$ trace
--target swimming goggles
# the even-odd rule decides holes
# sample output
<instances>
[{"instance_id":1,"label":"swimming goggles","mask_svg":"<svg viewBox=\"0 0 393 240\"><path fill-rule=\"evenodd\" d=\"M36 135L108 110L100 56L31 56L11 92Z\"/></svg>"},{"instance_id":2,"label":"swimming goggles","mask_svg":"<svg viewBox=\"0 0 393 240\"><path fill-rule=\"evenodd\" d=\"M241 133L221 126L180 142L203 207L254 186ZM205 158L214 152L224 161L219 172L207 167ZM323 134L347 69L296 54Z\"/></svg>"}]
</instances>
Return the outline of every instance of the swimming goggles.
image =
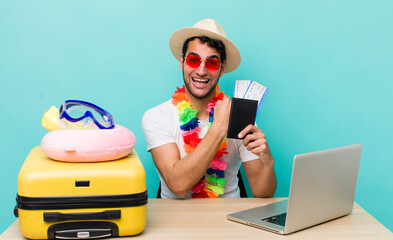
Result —
<instances>
[{"instance_id":1,"label":"swimming goggles","mask_svg":"<svg viewBox=\"0 0 393 240\"><path fill-rule=\"evenodd\" d=\"M64 128L79 129L97 129L97 127L100 129L109 129L114 128L114 120L111 114L105 110L91 103L85 101L73 100L66 100L61 106L59 112L59 117L61 124Z\"/></svg>"}]
</instances>

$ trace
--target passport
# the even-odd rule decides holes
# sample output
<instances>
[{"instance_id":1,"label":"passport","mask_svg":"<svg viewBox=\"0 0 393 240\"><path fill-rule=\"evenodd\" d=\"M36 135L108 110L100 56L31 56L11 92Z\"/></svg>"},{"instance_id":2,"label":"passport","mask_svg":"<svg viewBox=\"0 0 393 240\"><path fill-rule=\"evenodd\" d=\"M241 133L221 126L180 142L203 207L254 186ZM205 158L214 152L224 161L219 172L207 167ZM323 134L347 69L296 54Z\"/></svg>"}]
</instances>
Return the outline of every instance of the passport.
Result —
<instances>
[{"instance_id":1,"label":"passport","mask_svg":"<svg viewBox=\"0 0 393 240\"><path fill-rule=\"evenodd\" d=\"M250 124L254 125L256 117L258 106L258 101L249 99L237 98L232 98L231 109L227 134L227 138L239 139L238 135L244 128ZM244 139L245 135L244 137L241 139Z\"/></svg>"}]
</instances>

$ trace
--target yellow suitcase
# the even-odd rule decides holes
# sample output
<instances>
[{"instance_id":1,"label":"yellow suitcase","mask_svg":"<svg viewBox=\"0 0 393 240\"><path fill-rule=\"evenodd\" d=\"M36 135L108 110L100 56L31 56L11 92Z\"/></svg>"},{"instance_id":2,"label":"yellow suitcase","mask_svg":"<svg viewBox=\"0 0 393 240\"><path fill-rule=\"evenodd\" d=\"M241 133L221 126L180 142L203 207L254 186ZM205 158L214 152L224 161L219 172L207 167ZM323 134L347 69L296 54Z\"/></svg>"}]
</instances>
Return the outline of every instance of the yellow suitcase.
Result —
<instances>
[{"instance_id":1,"label":"yellow suitcase","mask_svg":"<svg viewBox=\"0 0 393 240\"><path fill-rule=\"evenodd\" d=\"M146 213L147 195L145 171L135 149L130 155L119 160L93 163L72 163L55 161L48 158L39 147L35 147L28 156L19 173L18 180L18 187L17 206L14 212L19 218L21 232L26 238L33 239L82 239L136 235L142 232L146 224Z\"/></svg>"}]
</instances>

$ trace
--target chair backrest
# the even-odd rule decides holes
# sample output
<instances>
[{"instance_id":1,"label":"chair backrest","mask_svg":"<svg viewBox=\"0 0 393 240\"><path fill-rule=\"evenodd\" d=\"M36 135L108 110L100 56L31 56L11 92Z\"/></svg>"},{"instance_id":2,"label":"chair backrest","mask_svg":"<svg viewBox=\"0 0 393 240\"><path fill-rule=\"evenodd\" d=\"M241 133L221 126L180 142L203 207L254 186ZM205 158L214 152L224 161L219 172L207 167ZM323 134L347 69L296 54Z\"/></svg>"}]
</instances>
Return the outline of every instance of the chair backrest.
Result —
<instances>
[{"instance_id":1,"label":"chair backrest","mask_svg":"<svg viewBox=\"0 0 393 240\"><path fill-rule=\"evenodd\" d=\"M243 198L248 198L248 197L244 184L240 171L240 169L237 175L238 179L239 179L238 184L240 192L240 197ZM161 198L161 183L160 181L159 185L156 198Z\"/></svg>"}]
</instances>

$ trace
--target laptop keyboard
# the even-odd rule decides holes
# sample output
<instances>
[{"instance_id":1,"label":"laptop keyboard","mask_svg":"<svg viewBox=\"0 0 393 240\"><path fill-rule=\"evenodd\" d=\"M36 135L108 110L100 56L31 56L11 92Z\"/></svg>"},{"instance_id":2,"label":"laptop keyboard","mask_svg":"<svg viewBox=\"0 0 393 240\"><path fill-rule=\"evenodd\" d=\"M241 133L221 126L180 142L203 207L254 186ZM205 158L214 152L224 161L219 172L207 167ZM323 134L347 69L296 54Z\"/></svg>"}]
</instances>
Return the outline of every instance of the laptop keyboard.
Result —
<instances>
[{"instance_id":1,"label":"laptop keyboard","mask_svg":"<svg viewBox=\"0 0 393 240\"><path fill-rule=\"evenodd\" d=\"M264 221L278 225L283 226L285 226L286 216L286 212L284 213L270 217L262 219L260 220Z\"/></svg>"}]
</instances>

